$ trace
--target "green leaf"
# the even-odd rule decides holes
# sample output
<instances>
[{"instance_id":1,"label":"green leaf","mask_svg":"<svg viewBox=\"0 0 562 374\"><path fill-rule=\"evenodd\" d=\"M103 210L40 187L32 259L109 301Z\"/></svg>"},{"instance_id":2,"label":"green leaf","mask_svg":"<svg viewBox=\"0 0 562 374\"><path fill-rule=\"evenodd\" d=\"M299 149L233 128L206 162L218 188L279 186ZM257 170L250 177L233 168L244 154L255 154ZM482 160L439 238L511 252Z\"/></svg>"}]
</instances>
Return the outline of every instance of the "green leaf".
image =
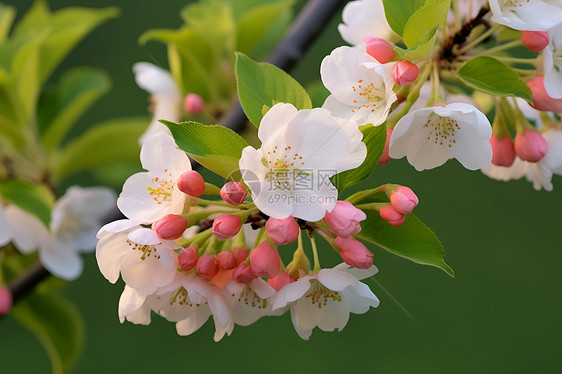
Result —
<instances>
[{"instance_id":1,"label":"green leaf","mask_svg":"<svg viewBox=\"0 0 562 374\"><path fill-rule=\"evenodd\" d=\"M59 82L55 90L47 93L42 97L39 103L38 114L39 127L42 132L42 138L47 150L51 150L57 147L61 143L72 126L102 95L109 91L111 84L108 75L104 72L100 70L89 68L76 68L66 72Z\"/></svg>"},{"instance_id":2,"label":"green leaf","mask_svg":"<svg viewBox=\"0 0 562 374\"><path fill-rule=\"evenodd\" d=\"M516 96L525 99L532 104L532 93L530 89L524 82L520 80L518 74L507 65L491 57L485 56L481 56L473 59L464 64L458 72L457 75L461 81L470 87L494 96Z\"/></svg>"},{"instance_id":3,"label":"green leaf","mask_svg":"<svg viewBox=\"0 0 562 374\"><path fill-rule=\"evenodd\" d=\"M375 169L384 150L387 132L385 125L379 126L370 126L362 129L363 137L363 141L367 147L367 156L364 162L357 168L340 173L331 178L337 189L341 192L350 187L355 185L369 176Z\"/></svg>"},{"instance_id":4,"label":"green leaf","mask_svg":"<svg viewBox=\"0 0 562 374\"><path fill-rule=\"evenodd\" d=\"M21 180L9 180L5 181L0 181L0 196L7 202L15 205L36 217L48 228L50 223L52 209L54 204L55 198L52 192L44 185Z\"/></svg>"},{"instance_id":5,"label":"green leaf","mask_svg":"<svg viewBox=\"0 0 562 374\"><path fill-rule=\"evenodd\" d=\"M425 4L426 0L383 0L384 9L386 18L389 25L398 35L403 36L404 29L410 17L421 7Z\"/></svg>"},{"instance_id":6,"label":"green leaf","mask_svg":"<svg viewBox=\"0 0 562 374\"><path fill-rule=\"evenodd\" d=\"M36 291L16 304L12 310L12 315L23 325L36 335L49 355L52 365L52 374L63 374L68 372L81 354L84 344L84 325L83 320L77 308L72 304L55 293L40 292Z\"/></svg>"},{"instance_id":7,"label":"green leaf","mask_svg":"<svg viewBox=\"0 0 562 374\"><path fill-rule=\"evenodd\" d=\"M284 71L268 63L257 63L242 53L236 53L236 60L235 69L240 102L249 120L258 128L263 116L262 112L263 106L270 107L278 103L291 103L298 109L308 109L312 108L311 100L306 91L300 84Z\"/></svg>"},{"instance_id":8,"label":"green leaf","mask_svg":"<svg viewBox=\"0 0 562 374\"><path fill-rule=\"evenodd\" d=\"M241 157L242 151L247 145L246 141L233 131L225 127L217 125L205 125L195 122L174 123L167 121L159 121L169 128L179 148L183 150L196 161L210 170L226 178L233 179L239 179L239 161Z\"/></svg>"},{"instance_id":9,"label":"green leaf","mask_svg":"<svg viewBox=\"0 0 562 374\"><path fill-rule=\"evenodd\" d=\"M0 3L0 43L5 40L9 32L11 26L16 15L15 7L5 5Z\"/></svg>"},{"instance_id":10,"label":"green leaf","mask_svg":"<svg viewBox=\"0 0 562 374\"><path fill-rule=\"evenodd\" d=\"M430 33L425 35L430 38L426 41L420 41L420 44L406 49L400 48L398 45L393 48L403 57L409 60L422 60L428 57L433 51L438 35L438 27L435 27Z\"/></svg>"},{"instance_id":11,"label":"green leaf","mask_svg":"<svg viewBox=\"0 0 562 374\"><path fill-rule=\"evenodd\" d=\"M227 2L220 0L209 0L206 2L198 2L190 4L182 9L180 13L181 18L185 21L188 26L204 38L219 51L226 50L233 51L235 38L235 26L232 11L230 6Z\"/></svg>"},{"instance_id":12,"label":"green leaf","mask_svg":"<svg viewBox=\"0 0 562 374\"><path fill-rule=\"evenodd\" d=\"M442 25L446 20L447 13L450 7L450 0L435 0L417 9L408 20L404 28L404 42L409 47L416 46L425 43L432 38L435 33L435 29Z\"/></svg>"},{"instance_id":13,"label":"green leaf","mask_svg":"<svg viewBox=\"0 0 562 374\"><path fill-rule=\"evenodd\" d=\"M138 144L138 138L146 129L149 121L143 117L137 118L126 118L110 120L94 126L84 134L72 141L57 153L53 155L52 161L53 169L53 176L57 181L76 172L93 168L119 163L138 162L140 148Z\"/></svg>"},{"instance_id":14,"label":"green leaf","mask_svg":"<svg viewBox=\"0 0 562 374\"><path fill-rule=\"evenodd\" d=\"M412 261L419 264L434 266L441 269L454 278L454 271L443 261L444 249L442 244L433 232L411 213L406 216L406 221L403 225L396 227L392 226L380 217L379 212L368 211L366 220L361 223L362 231L356 235L359 238L371 242L388 251L394 254Z\"/></svg>"}]
</instances>

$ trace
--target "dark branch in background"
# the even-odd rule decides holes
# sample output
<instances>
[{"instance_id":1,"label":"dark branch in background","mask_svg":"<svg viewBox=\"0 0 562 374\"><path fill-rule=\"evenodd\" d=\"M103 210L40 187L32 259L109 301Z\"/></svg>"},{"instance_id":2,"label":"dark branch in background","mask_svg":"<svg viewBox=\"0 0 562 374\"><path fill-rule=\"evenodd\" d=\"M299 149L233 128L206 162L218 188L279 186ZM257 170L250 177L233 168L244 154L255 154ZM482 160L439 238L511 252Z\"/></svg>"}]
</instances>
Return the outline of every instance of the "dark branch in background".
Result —
<instances>
[{"instance_id":1,"label":"dark branch in background","mask_svg":"<svg viewBox=\"0 0 562 374\"><path fill-rule=\"evenodd\" d=\"M465 43L467 38L475 27L481 24L487 24L487 22L483 19L490 10L488 6L484 6L479 12L476 17L465 23L463 25L455 34L451 36L445 44L443 49L441 53L441 59L451 62L456 56L454 53L453 48L456 46L460 46Z\"/></svg>"},{"instance_id":2,"label":"dark branch in background","mask_svg":"<svg viewBox=\"0 0 562 374\"><path fill-rule=\"evenodd\" d=\"M291 70L302 57L304 53L328 24L330 20L346 2L345 0L310 0L299 14L281 41L269 57L267 61L286 71ZM9 285L14 303L20 300L51 274L38 263L29 268ZM224 126L239 132L246 124L247 120L238 100L232 107L218 122ZM114 216L118 215L117 211Z\"/></svg>"}]
</instances>

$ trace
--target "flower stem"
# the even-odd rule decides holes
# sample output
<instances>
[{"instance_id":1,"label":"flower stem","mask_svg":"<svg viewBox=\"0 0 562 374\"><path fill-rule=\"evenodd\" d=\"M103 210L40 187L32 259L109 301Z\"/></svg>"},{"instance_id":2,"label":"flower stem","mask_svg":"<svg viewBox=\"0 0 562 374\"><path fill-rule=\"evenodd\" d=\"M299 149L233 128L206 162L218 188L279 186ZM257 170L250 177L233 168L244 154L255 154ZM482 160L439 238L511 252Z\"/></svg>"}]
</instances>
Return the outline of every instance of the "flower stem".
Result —
<instances>
[{"instance_id":1,"label":"flower stem","mask_svg":"<svg viewBox=\"0 0 562 374\"><path fill-rule=\"evenodd\" d=\"M457 55L461 55L465 53L474 47L480 44L486 39L499 29L502 26L497 24L492 27L484 32L479 36L471 42L467 44L463 47L457 51Z\"/></svg>"},{"instance_id":2,"label":"flower stem","mask_svg":"<svg viewBox=\"0 0 562 374\"><path fill-rule=\"evenodd\" d=\"M313 253L314 265L314 271L315 273L320 271L321 269L318 252L315 240L312 232L311 234L310 232L309 237L311 244Z\"/></svg>"},{"instance_id":3,"label":"flower stem","mask_svg":"<svg viewBox=\"0 0 562 374\"><path fill-rule=\"evenodd\" d=\"M357 203L374 194L385 190L387 186L387 183L376 188L357 192L346 199L345 201L347 201L354 205Z\"/></svg>"},{"instance_id":4,"label":"flower stem","mask_svg":"<svg viewBox=\"0 0 562 374\"><path fill-rule=\"evenodd\" d=\"M478 54L480 55L480 56L493 54L494 53L513 48L522 44L521 40L517 39L510 42L487 49Z\"/></svg>"},{"instance_id":5,"label":"flower stem","mask_svg":"<svg viewBox=\"0 0 562 374\"><path fill-rule=\"evenodd\" d=\"M534 66L536 62L536 58L529 59L525 58L520 58L505 56L492 56L498 60L503 61L509 63L516 63L532 65Z\"/></svg>"}]
</instances>

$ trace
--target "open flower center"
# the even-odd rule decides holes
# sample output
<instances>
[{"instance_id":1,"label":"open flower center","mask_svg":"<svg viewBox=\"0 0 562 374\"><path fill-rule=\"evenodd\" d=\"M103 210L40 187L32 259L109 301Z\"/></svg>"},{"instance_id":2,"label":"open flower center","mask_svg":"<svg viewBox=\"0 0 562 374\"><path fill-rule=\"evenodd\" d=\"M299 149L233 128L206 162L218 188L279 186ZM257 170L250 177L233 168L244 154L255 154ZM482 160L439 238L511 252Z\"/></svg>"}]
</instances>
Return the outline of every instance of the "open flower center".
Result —
<instances>
[{"instance_id":1,"label":"open flower center","mask_svg":"<svg viewBox=\"0 0 562 374\"><path fill-rule=\"evenodd\" d=\"M267 300L260 298L249 286L245 286L242 290L238 297L238 302L245 304L245 305L253 308L264 309L267 307ZM232 294L233 298L236 294Z\"/></svg>"},{"instance_id":2,"label":"open flower center","mask_svg":"<svg viewBox=\"0 0 562 374\"><path fill-rule=\"evenodd\" d=\"M557 48L553 49L552 53L553 57L553 68L558 72L560 72L560 70L562 67L562 46L561 48Z\"/></svg>"},{"instance_id":3,"label":"open flower center","mask_svg":"<svg viewBox=\"0 0 562 374\"><path fill-rule=\"evenodd\" d=\"M144 260L149 257L152 256L157 259L160 259L160 255L156 249L153 245L143 245L130 241L132 240L127 240L127 244L130 246L133 251L139 251L141 254L140 260Z\"/></svg>"},{"instance_id":4,"label":"open flower center","mask_svg":"<svg viewBox=\"0 0 562 374\"><path fill-rule=\"evenodd\" d=\"M266 179L270 181L272 186L282 190L285 189L290 190L299 184L299 176L309 174L302 170L305 164L302 156L292 150L292 146L287 146L283 147L275 146L273 150L267 152L267 154L262 161L267 168Z\"/></svg>"},{"instance_id":5,"label":"open flower center","mask_svg":"<svg viewBox=\"0 0 562 374\"><path fill-rule=\"evenodd\" d=\"M202 304L194 303L190 300L189 295L187 291L184 287L180 287L176 293L171 299L170 301L170 305L177 304L184 306L191 307L200 307L201 305Z\"/></svg>"},{"instance_id":6,"label":"open flower center","mask_svg":"<svg viewBox=\"0 0 562 374\"><path fill-rule=\"evenodd\" d=\"M385 97L385 93L384 86L378 86L372 82L367 84L362 79L357 81L357 85L352 86L353 91L358 93L361 98L364 99L364 103L360 106L359 106L357 110L364 108L369 109L374 112L380 107L384 104ZM358 104L356 99L354 103ZM352 110L354 113L356 110Z\"/></svg>"},{"instance_id":7,"label":"open flower center","mask_svg":"<svg viewBox=\"0 0 562 374\"><path fill-rule=\"evenodd\" d=\"M329 289L323 285L317 280L313 279L310 283L311 284L310 288L306 294L305 297L310 300L312 304L317 306L320 310L324 305L325 307L330 300L337 302L341 302L342 298L339 292L335 291Z\"/></svg>"},{"instance_id":8,"label":"open flower center","mask_svg":"<svg viewBox=\"0 0 562 374\"><path fill-rule=\"evenodd\" d=\"M505 9L520 7L527 3L529 3L533 0L502 0L501 3L501 7Z\"/></svg>"},{"instance_id":9,"label":"open flower center","mask_svg":"<svg viewBox=\"0 0 562 374\"><path fill-rule=\"evenodd\" d=\"M152 185L146 187L147 191L157 204L161 204L170 201L172 198L172 194L174 186L174 179L171 173L168 172L168 168L163 171L166 173L168 178L154 177L151 181Z\"/></svg>"},{"instance_id":10,"label":"open flower center","mask_svg":"<svg viewBox=\"0 0 562 374\"><path fill-rule=\"evenodd\" d=\"M455 136L456 131L460 130L460 126L459 126L457 121L449 117L442 117L433 113L429 117L424 127L428 129L427 136L427 140L432 141L437 145L445 145L450 148L456 143Z\"/></svg>"}]
</instances>

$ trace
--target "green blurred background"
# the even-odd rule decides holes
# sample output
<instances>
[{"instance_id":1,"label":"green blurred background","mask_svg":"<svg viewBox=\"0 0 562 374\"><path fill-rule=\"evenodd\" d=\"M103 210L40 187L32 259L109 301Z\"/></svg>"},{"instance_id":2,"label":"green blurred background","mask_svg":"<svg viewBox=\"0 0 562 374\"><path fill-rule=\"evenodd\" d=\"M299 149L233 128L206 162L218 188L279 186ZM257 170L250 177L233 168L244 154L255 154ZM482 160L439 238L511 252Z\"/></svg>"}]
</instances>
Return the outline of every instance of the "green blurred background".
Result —
<instances>
[{"instance_id":1,"label":"green blurred background","mask_svg":"<svg viewBox=\"0 0 562 374\"><path fill-rule=\"evenodd\" d=\"M250 327L236 327L233 334L218 343L212 342L213 327L210 322L190 337L178 337L173 324L155 316L150 326L120 325L117 315L117 303L123 284L111 285L99 274L93 253L87 255L84 275L64 289L64 295L77 304L86 321L86 342L84 352L72 373L104 373L225 372L315 373L336 371L390 373L562 373L562 178L554 177L555 192L536 192L526 180L506 183L490 180L479 172L468 172L454 160L439 169L418 173L403 160L394 160L376 170L364 187L390 182L409 185L422 200L415 213L438 234L446 249L446 261L457 271L454 280L438 269L417 265L376 248L374 260L380 271L369 284L382 301L380 306L364 315L353 315L343 332L326 333L316 329L309 342L300 340L292 327L289 316L263 318ZM122 9L121 17L100 27L74 51L59 70L82 65L96 66L109 71L114 89L95 105L84 119L81 131L90 124L120 116L147 115L147 94L135 85L130 66L137 61L147 61L166 66L165 48L156 42L140 47L136 40L146 29L158 27L175 28L180 26L179 11L188 2L175 0L146 1L134 0L51 0L49 5L54 9L74 5L98 7L116 5ZM50 369L48 358L37 339L9 316L0 323L0 373L13 374L48 373ZM344 44L336 30L337 18L309 52L293 74L303 84L318 79L321 59L337 46ZM30 0L3 1L17 7L20 15L32 4Z\"/></svg>"}]
</instances>

